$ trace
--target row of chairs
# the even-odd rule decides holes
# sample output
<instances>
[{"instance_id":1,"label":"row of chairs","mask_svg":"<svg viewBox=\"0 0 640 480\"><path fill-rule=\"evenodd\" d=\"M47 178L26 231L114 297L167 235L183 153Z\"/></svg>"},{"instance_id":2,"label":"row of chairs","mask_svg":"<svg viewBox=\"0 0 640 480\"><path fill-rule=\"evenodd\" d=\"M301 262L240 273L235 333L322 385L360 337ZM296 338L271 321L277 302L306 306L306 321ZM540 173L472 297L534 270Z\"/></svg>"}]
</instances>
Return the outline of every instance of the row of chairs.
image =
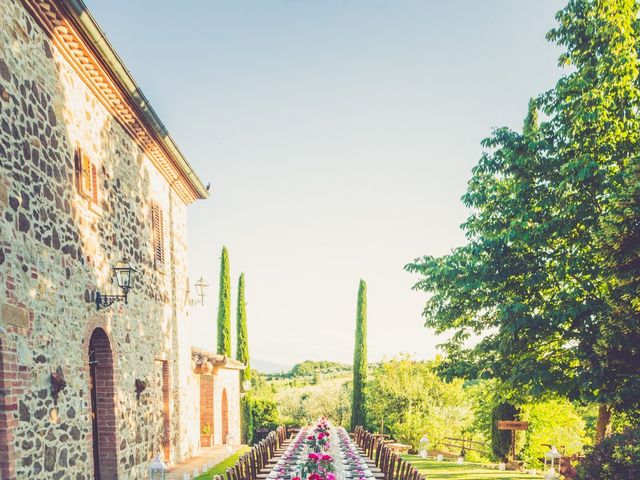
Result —
<instances>
[{"instance_id":1,"label":"row of chairs","mask_svg":"<svg viewBox=\"0 0 640 480\"><path fill-rule=\"evenodd\" d=\"M287 434L285 426L279 426L276 430L269 433L265 438L255 445L249 451L239 458L238 462L232 467L226 470L226 480L257 480L262 470L264 470L271 459L278 455L286 440ZM213 480L225 480L222 475L214 476Z\"/></svg>"},{"instance_id":2,"label":"row of chairs","mask_svg":"<svg viewBox=\"0 0 640 480\"><path fill-rule=\"evenodd\" d=\"M361 426L357 426L354 431L354 438L357 444L369 458L373 460L376 466L383 472L385 480L425 480L426 476L421 474L410 462L407 462L385 445L384 440L381 436L372 434L368 432Z\"/></svg>"}]
</instances>

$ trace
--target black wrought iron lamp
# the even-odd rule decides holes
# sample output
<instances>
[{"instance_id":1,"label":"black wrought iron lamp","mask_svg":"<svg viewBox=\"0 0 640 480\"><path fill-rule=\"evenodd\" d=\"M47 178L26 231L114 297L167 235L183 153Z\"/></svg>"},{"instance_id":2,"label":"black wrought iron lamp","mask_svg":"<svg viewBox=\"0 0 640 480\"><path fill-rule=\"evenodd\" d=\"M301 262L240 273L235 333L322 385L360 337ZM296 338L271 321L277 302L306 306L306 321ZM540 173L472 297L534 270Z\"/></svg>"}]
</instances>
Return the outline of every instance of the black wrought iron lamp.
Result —
<instances>
[{"instance_id":1,"label":"black wrought iron lamp","mask_svg":"<svg viewBox=\"0 0 640 480\"><path fill-rule=\"evenodd\" d=\"M111 306L115 301L123 301L126 305L129 291L133 288L133 275L135 271L127 260L124 259L117 262L116 266L113 269L118 285L124 294L118 295L106 295L96 292L95 299L97 310Z\"/></svg>"}]
</instances>

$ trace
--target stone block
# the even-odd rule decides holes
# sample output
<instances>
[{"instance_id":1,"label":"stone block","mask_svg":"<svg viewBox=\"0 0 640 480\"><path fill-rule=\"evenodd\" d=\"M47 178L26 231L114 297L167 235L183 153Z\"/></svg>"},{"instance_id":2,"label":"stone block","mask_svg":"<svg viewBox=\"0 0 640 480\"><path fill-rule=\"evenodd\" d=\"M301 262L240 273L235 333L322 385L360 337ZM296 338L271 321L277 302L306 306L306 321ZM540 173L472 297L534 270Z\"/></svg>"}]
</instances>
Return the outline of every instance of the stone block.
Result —
<instances>
[{"instance_id":1,"label":"stone block","mask_svg":"<svg viewBox=\"0 0 640 480\"><path fill-rule=\"evenodd\" d=\"M0 208L5 208L8 204L8 190L7 186L3 183L0 183Z\"/></svg>"},{"instance_id":2,"label":"stone block","mask_svg":"<svg viewBox=\"0 0 640 480\"><path fill-rule=\"evenodd\" d=\"M27 309L9 304L3 303L1 310L1 316L2 322L6 325L11 325L23 328L29 328L29 312Z\"/></svg>"}]
</instances>

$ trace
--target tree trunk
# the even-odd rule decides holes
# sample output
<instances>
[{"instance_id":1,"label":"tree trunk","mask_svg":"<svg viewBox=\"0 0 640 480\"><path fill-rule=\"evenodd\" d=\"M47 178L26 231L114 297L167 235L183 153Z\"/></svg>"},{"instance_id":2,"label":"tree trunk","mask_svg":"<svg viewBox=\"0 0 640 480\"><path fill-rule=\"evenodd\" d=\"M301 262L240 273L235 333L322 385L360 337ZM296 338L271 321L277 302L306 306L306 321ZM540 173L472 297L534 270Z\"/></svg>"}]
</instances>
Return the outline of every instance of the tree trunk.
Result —
<instances>
[{"instance_id":1,"label":"tree trunk","mask_svg":"<svg viewBox=\"0 0 640 480\"><path fill-rule=\"evenodd\" d=\"M612 410L610 406L605 404L600 404L599 407L597 423L596 427L595 442L596 444L600 443L604 438L610 435L611 431L611 416Z\"/></svg>"}]
</instances>

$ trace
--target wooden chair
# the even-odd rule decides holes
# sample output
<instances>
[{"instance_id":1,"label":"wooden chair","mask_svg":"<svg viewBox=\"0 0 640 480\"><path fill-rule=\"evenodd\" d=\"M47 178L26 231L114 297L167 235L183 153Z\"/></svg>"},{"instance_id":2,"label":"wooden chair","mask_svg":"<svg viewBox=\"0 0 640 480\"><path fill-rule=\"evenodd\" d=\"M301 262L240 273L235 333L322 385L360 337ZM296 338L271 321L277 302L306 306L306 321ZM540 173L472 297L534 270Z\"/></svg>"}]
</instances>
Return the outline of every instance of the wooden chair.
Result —
<instances>
[{"instance_id":1,"label":"wooden chair","mask_svg":"<svg viewBox=\"0 0 640 480\"><path fill-rule=\"evenodd\" d=\"M385 446L383 446L381 453L381 461L379 467L386 476L388 473L389 466L390 462L390 457L391 453L389 449Z\"/></svg>"},{"instance_id":2,"label":"wooden chair","mask_svg":"<svg viewBox=\"0 0 640 480\"><path fill-rule=\"evenodd\" d=\"M395 474L395 470L397 459L397 455L392 453L391 452L390 459L388 473L388 478L392 479L397 478L393 475Z\"/></svg>"},{"instance_id":3,"label":"wooden chair","mask_svg":"<svg viewBox=\"0 0 640 480\"><path fill-rule=\"evenodd\" d=\"M380 441L377 445L375 453L373 459L376 465L376 466L380 467L381 456L382 454L382 449L384 448L384 444Z\"/></svg>"},{"instance_id":4,"label":"wooden chair","mask_svg":"<svg viewBox=\"0 0 640 480\"><path fill-rule=\"evenodd\" d=\"M403 480L407 479L410 471L411 466L409 462L405 461L404 459L400 459L399 463L398 474L398 478L402 480Z\"/></svg>"}]
</instances>

